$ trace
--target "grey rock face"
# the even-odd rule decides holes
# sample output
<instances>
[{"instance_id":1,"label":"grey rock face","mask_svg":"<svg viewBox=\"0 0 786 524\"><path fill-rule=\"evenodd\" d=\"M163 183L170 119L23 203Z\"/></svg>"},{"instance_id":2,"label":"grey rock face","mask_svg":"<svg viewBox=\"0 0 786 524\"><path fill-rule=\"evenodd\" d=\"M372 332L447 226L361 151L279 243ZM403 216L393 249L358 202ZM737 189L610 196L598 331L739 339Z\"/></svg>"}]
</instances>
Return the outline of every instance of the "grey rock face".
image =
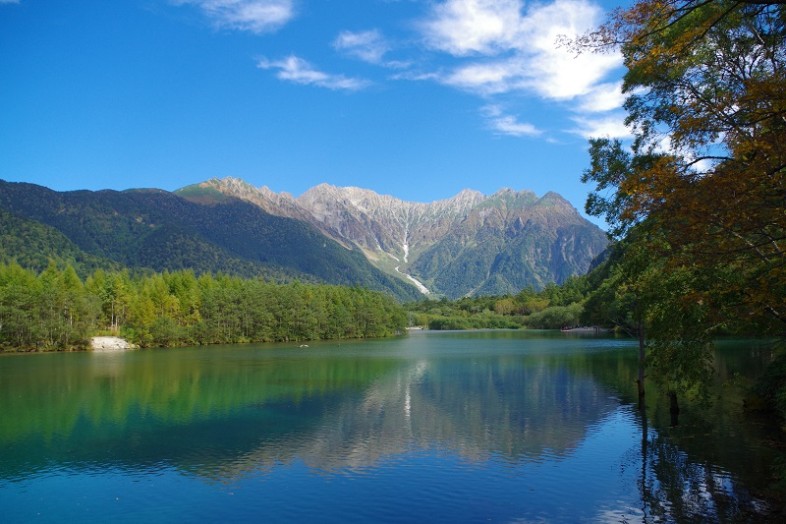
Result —
<instances>
[{"instance_id":1,"label":"grey rock face","mask_svg":"<svg viewBox=\"0 0 786 524\"><path fill-rule=\"evenodd\" d=\"M409 202L356 187L337 187L322 183L296 198L286 193L276 194L266 187L256 188L238 179L207 180L199 186L257 204L268 213L307 221L344 246L358 246L370 261L385 271L418 283L421 290L453 298L468 295L514 293L527 286L540 288L550 282L560 283L572 275L586 273L593 259L605 249L607 242L605 233L582 217L574 207L558 194L551 192L539 198L533 192L504 189L488 196L472 190L464 190L451 198L430 203Z\"/></svg>"}]
</instances>

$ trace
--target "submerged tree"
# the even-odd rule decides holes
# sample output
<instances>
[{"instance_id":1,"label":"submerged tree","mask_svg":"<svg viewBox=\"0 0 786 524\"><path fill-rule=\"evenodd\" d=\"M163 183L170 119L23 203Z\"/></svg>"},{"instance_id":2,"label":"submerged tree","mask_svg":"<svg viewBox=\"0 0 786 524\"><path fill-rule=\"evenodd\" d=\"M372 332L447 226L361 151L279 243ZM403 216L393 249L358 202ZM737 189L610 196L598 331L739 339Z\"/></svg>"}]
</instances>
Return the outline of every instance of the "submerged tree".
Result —
<instances>
[{"instance_id":1,"label":"submerged tree","mask_svg":"<svg viewBox=\"0 0 786 524\"><path fill-rule=\"evenodd\" d=\"M637 386L639 407L644 409L645 391L645 369L649 370L652 376L669 395L675 425L679 411L677 393L701 393L710 378L711 362L710 341L713 325L707 322L712 313L700 297L706 282L694 266L673 266L669 257L670 247L654 219L648 219L630 230L624 239L614 245L608 258L598 272L602 279L585 303L584 322L595 324L611 323L638 340L638 363Z\"/></svg>"}]
</instances>

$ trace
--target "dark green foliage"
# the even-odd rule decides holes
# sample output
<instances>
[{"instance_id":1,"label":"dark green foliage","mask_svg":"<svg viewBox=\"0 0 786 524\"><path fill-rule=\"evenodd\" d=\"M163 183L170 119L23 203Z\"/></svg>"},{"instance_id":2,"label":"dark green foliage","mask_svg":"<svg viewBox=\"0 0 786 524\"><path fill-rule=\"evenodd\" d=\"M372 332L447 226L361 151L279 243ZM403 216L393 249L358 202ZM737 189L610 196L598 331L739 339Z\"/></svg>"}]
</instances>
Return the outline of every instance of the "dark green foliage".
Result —
<instances>
[{"instance_id":1,"label":"dark green foliage","mask_svg":"<svg viewBox=\"0 0 786 524\"><path fill-rule=\"evenodd\" d=\"M18 262L20 266L38 271L43 271L53 261L57 262L58 267L64 268L68 265L73 266L81 277L85 277L91 272L97 269L118 269L119 265L107 259L91 255L82 250L56 229L34 221L15 216L0 208L0 263Z\"/></svg>"},{"instance_id":2,"label":"dark green foliage","mask_svg":"<svg viewBox=\"0 0 786 524\"><path fill-rule=\"evenodd\" d=\"M747 407L753 410L761 410L776 411L782 421L786 421L786 354L783 347L779 347L780 350L767 368L765 373L756 386L753 391L754 395L749 400ZM783 474L782 477L786 482L786 464L782 465Z\"/></svg>"},{"instance_id":3,"label":"dark green foliage","mask_svg":"<svg viewBox=\"0 0 786 524\"><path fill-rule=\"evenodd\" d=\"M13 239L1 253L6 260L23 258L22 262L47 250L24 249L29 239L41 238L43 231L66 247L58 260L85 260L92 268L125 267L134 269L147 268L155 271L191 269L198 273L224 272L250 278L260 276L279 281L301 280L363 287L388 292L402 299L412 299L419 295L415 288L374 268L359 251L351 251L328 239L313 227L297 220L269 215L255 205L231 198L212 205L203 205L160 190L103 191L97 192L82 191L58 193L36 185L0 181L0 210L5 210L2 218L13 216L15 221L30 225L26 228L4 227L5 234ZM30 266L40 267L40 261Z\"/></svg>"},{"instance_id":4,"label":"dark green foliage","mask_svg":"<svg viewBox=\"0 0 786 524\"><path fill-rule=\"evenodd\" d=\"M572 328L582 325L580 319L586 298L591 291L588 276L568 278L562 285L550 284L540 291L536 291L532 288L526 288L516 295L482 296L466 297L453 301L445 299L438 301L424 301L407 304L410 325L420 326L435 330L454 329L515 329L525 327L537 329L553 329Z\"/></svg>"},{"instance_id":5,"label":"dark green foliage","mask_svg":"<svg viewBox=\"0 0 786 524\"><path fill-rule=\"evenodd\" d=\"M586 204L587 213L605 218L619 244L606 264L605 275L587 304L586 313L639 335L642 359L646 346L647 368L654 379L666 385L670 396L700 390L712 371L709 342L716 334L730 331L783 338L786 321L786 244L784 123L786 63L786 9L781 1L726 2L685 0L677 2L641 0L626 9L616 10L599 30L579 39L579 48L620 50L628 70L624 79L626 122L634 135L630 150L618 140L602 139L590 141L591 165L581 180L596 184ZM784 383L771 382L769 402L776 402ZM781 374L775 363L774 376Z\"/></svg>"},{"instance_id":6,"label":"dark green foliage","mask_svg":"<svg viewBox=\"0 0 786 524\"><path fill-rule=\"evenodd\" d=\"M518 319L488 313L484 314L465 316L436 316L428 318L427 328L433 330L457 330L480 329L518 329L522 327L520 320Z\"/></svg>"},{"instance_id":7,"label":"dark green foliage","mask_svg":"<svg viewBox=\"0 0 786 524\"><path fill-rule=\"evenodd\" d=\"M99 298L88 294L75 271L71 266L61 271L52 264L39 275L14 263L10 265L0 265L0 348L23 349L69 349L85 345L87 338L96 325L96 321L100 313Z\"/></svg>"},{"instance_id":8,"label":"dark green foliage","mask_svg":"<svg viewBox=\"0 0 786 524\"><path fill-rule=\"evenodd\" d=\"M534 313L526 318L526 325L531 328L544 329L553 329L572 328L580 325L580 318L582 307L580 303L575 303L568 306L551 306L539 312Z\"/></svg>"},{"instance_id":9,"label":"dark green foliage","mask_svg":"<svg viewBox=\"0 0 786 524\"><path fill-rule=\"evenodd\" d=\"M118 334L143 347L205 344L383 337L403 332L407 318L401 306L387 295L366 289L301 283L277 284L261 280L227 276L196 275L191 271L180 271L132 277L126 272L97 271L82 282L71 267L60 270L53 264L40 274L13 264L0 266L0 350L61 350L85 348L90 337L99 333Z\"/></svg>"},{"instance_id":10,"label":"dark green foliage","mask_svg":"<svg viewBox=\"0 0 786 524\"><path fill-rule=\"evenodd\" d=\"M489 296L482 296L449 301L445 299L438 301L425 301L407 304L410 325L436 330L492 329L507 328L517 329L523 326L521 317L509 314L501 314L494 311L494 304L501 298Z\"/></svg>"},{"instance_id":11,"label":"dark green foliage","mask_svg":"<svg viewBox=\"0 0 786 524\"><path fill-rule=\"evenodd\" d=\"M633 160L632 154L624 149L620 140L607 138L590 139L590 148L591 166L582 174L581 181L584 183L595 182L597 187L588 196L585 206L586 213L592 216L604 216L610 227L610 234L617 238L622 237L634 222L633 218L626 216L624 212L630 201L630 195L618 189L632 168Z\"/></svg>"}]
</instances>

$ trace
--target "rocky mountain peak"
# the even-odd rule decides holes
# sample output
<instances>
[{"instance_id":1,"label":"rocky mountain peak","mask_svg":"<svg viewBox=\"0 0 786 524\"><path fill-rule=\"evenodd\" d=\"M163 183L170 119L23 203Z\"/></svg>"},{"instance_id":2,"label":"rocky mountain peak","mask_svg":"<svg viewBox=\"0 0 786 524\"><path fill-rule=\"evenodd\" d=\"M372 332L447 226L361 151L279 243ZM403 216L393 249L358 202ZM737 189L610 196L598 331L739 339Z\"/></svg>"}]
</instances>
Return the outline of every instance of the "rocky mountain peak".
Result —
<instances>
[{"instance_id":1,"label":"rocky mountain peak","mask_svg":"<svg viewBox=\"0 0 786 524\"><path fill-rule=\"evenodd\" d=\"M607 246L605 234L587 221L559 194L551 192L539 198L532 192L503 188L488 197L477 190L466 189L449 198L429 203L410 202L359 187L340 187L324 183L309 189L296 199L285 193L277 194L266 187L256 188L238 179L226 178L204 182L213 190L257 204L268 213L305 221L348 248L358 247L376 267L414 283L424 292L428 289L454 297L465 294L516 292L525 285L539 287L551 281L560 281L573 274L586 272L591 260Z\"/></svg>"},{"instance_id":2,"label":"rocky mountain peak","mask_svg":"<svg viewBox=\"0 0 786 524\"><path fill-rule=\"evenodd\" d=\"M218 192L223 195L247 201L255 204L268 213L273 215L299 219L307 221L307 217L303 215L302 210L295 204L294 199L289 193L277 193L264 186L257 188L241 179L232 177L226 177L221 179L215 178L206 181L177 191L176 193L187 198L194 199L194 195L199 195L199 190Z\"/></svg>"}]
</instances>

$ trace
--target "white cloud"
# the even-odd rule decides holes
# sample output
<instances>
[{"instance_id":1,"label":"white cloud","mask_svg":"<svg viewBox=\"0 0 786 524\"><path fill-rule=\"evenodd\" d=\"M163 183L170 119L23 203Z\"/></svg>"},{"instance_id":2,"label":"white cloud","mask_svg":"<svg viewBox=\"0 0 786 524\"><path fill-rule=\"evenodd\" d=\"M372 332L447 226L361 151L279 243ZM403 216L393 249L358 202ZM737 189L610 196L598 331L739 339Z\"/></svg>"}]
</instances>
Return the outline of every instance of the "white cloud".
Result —
<instances>
[{"instance_id":1,"label":"white cloud","mask_svg":"<svg viewBox=\"0 0 786 524\"><path fill-rule=\"evenodd\" d=\"M434 7L430 19L423 23L422 27L427 43L433 48L458 56L462 56L474 53L488 54L504 50L513 46L519 30L522 2L518 0L449 0Z\"/></svg>"},{"instance_id":2,"label":"white cloud","mask_svg":"<svg viewBox=\"0 0 786 524\"><path fill-rule=\"evenodd\" d=\"M404 71L393 74L389 77L393 80L418 81L429 81L438 82L442 81L440 75L435 72L411 71Z\"/></svg>"},{"instance_id":3,"label":"white cloud","mask_svg":"<svg viewBox=\"0 0 786 524\"><path fill-rule=\"evenodd\" d=\"M362 79L347 77L342 75L330 74L317 70L307 61L293 55L281 60L273 61L263 59L258 62L257 66L262 69L277 69L276 77L280 79L303 85L312 85L335 90L343 90L354 91L362 89L369 85L368 81Z\"/></svg>"},{"instance_id":4,"label":"white cloud","mask_svg":"<svg viewBox=\"0 0 786 524\"><path fill-rule=\"evenodd\" d=\"M622 64L620 54L576 53L558 44L558 40L577 36L595 28L603 21L603 9L593 0L542 0L549 3L529 2L522 0L434 0L424 20L414 23L427 47L447 60L438 68L388 60L392 46L379 29L340 32L332 43L333 48L342 54L373 64L400 71L388 78L436 82L482 96L487 104L482 110L489 127L498 133L517 136L534 136L542 133L536 127L500 110L495 100L501 95L534 96L546 101L556 102L573 113L577 127L568 131L585 136L630 136L620 119L608 115L621 107L624 100L619 82L609 79ZM219 27L256 32L274 31L295 17L295 0L169 0L173 3L195 5ZM274 71L277 78L290 82L339 90L355 91L370 86L369 80L321 71L301 58L292 55L278 60L263 59L257 63L259 68Z\"/></svg>"},{"instance_id":5,"label":"white cloud","mask_svg":"<svg viewBox=\"0 0 786 524\"><path fill-rule=\"evenodd\" d=\"M479 95L491 100L500 95L534 95L544 100L569 104L567 108L574 113L578 128L570 131L584 135L630 136L629 132L620 120L609 117L601 119L587 117L594 114L612 111L621 107L624 101L620 82L608 80L622 64L621 54L576 53L558 44L558 40L574 38L595 28L603 21L604 13L601 7L591 0L558 0L548 3L529 3L526 7L522 0L446 0L439 3L430 11L428 19L419 25L423 39L431 49L449 54L454 61L451 67L435 74L440 83ZM519 124L514 117L498 116L496 121L490 121L495 129L501 132L505 129L522 134L535 134L523 124Z\"/></svg>"},{"instance_id":6,"label":"white cloud","mask_svg":"<svg viewBox=\"0 0 786 524\"><path fill-rule=\"evenodd\" d=\"M579 106L580 110L587 112L603 112L621 108L624 102L625 96L622 92L622 81L616 82L604 83L593 86L589 93L581 97Z\"/></svg>"},{"instance_id":7,"label":"white cloud","mask_svg":"<svg viewBox=\"0 0 786 524\"><path fill-rule=\"evenodd\" d=\"M620 55L586 53L578 55L563 47L557 46L557 39L563 36L573 37L592 29L600 23L603 13L600 7L585 0L557 0L549 5L537 4L522 13L522 3L517 0L448 0L434 8L430 19L421 25L426 42L433 48L460 57L480 55L471 62L458 65L453 71L442 76L443 83L482 94L492 94L525 90L533 92L546 99L567 100L590 95L607 74L622 64Z\"/></svg>"},{"instance_id":8,"label":"white cloud","mask_svg":"<svg viewBox=\"0 0 786 524\"><path fill-rule=\"evenodd\" d=\"M680 147L674 143L671 135L666 132L654 146L654 152L678 156L683 158L686 162L691 163L691 168L694 172L701 173L705 173L714 169L719 159L715 158L700 158L705 152L707 155L716 154L723 157L724 151L718 148L723 143L717 142L710 146L702 153L688 147Z\"/></svg>"},{"instance_id":9,"label":"white cloud","mask_svg":"<svg viewBox=\"0 0 786 524\"><path fill-rule=\"evenodd\" d=\"M492 104L485 106L481 109L482 113L487 120L489 127L496 132L500 134L518 137L527 136L537 136L543 133L533 125L528 123L519 122L513 115L505 114L500 106Z\"/></svg>"},{"instance_id":10,"label":"white cloud","mask_svg":"<svg viewBox=\"0 0 786 524\"><path fill-rule=\"evenodd\" d=\"M484 95L491 95L504 93L524 87L525 80L520 73L523 66L520 60L513 59L494 61L478 62L458 67L448 74L442 76L441 81L448 85Z\"/></svg>"},{"instance_id":11,"label":"white cloud","mask_svg":"<svg viewBox=\"0 0 786 524\"><path fill-rule=\"evenodd\" d=\"M20 0L0 0L0 4L19 4L20 2Z\"/></svg>"},{"instance_id":12,"label":"white cloud","mask_svg":"<svg viewBox=\"0 0 786 524\"><path fill-rule=\"evenodd\" d=\"M564 47L557 46L556 42L561 36L574 37L598 26L602 20L603 12L600 7L585 0L558 0L550 5L538 6L529 11L522 21L525 46L522 51L528 60L529 75L534 89L543 97L559 100L569 100L579 96L586 95L613 70L622 65L621 54L605 54L585 53L577 55Z\"/></svg>"},{"instance_id":13,"label":"white cloud","mask_svg":"<svg viewBox=\"0 0 786 524\"><path fill-rule=\"evenodd\" d=\"M631 131L624 123L625 116L621 114L612 114L601 118L581 117L574 117L574 122L579 126L571 131L575 134L578 134L586 139L595 138L619 138L623 139L632 137Z\"/></svg>"},{"instance_id":14,"label":"white cloud","mask_svg":"<svg viewBox=\"0 0 786 524\"><path fill-rule=\"evenodd\" d=\"M384 55L389 49L388 45L381 33L377 30L367 30L369 31L356 32L344 31L339 34L333 44L334 48L358 59L371 63L377 64L382 62Z\"/></svg>"},{"instance_id":15,"label":"white cloud","mask_svg":"<svg viewBox=\"0 0 786 524\"><path fill-rule=\"evenodd\" d=\"M293 0L171 0L178 5L188 4L196 6L217 26L222 28L260 33L274 31L278 29L294 18L295 14Z\"/></svg>"}]
</instances>

